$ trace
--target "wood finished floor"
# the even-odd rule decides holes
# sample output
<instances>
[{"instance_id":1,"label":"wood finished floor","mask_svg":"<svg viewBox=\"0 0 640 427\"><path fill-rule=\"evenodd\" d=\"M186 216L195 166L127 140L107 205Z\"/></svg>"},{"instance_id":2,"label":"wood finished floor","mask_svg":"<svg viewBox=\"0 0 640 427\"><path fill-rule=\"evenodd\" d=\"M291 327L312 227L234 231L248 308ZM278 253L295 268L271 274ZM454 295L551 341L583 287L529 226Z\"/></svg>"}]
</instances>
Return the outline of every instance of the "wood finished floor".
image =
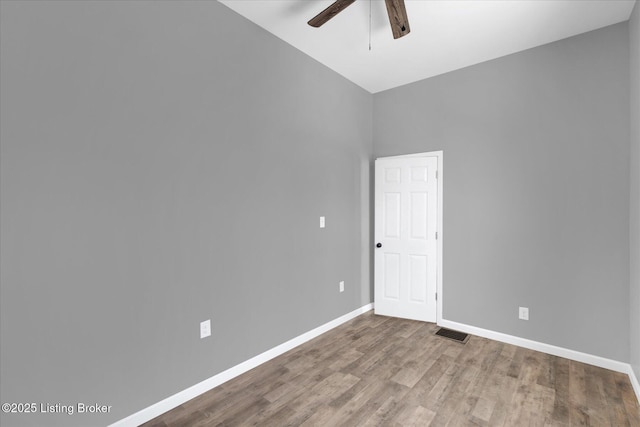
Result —
<instances>
[{"instance_id":1,"label":"wood finished floor","mask_svg":"<svg viewBox=\"0 0 640 427\"><path fill-rule=\"evenodd\" d=\"M640 409L628 377L623 374L475 336L464 345L435 335L437 325L374 315L370 311L144 424L148 427L185 426L508 426L640 426Z\"/></svg>"}]
</instances>

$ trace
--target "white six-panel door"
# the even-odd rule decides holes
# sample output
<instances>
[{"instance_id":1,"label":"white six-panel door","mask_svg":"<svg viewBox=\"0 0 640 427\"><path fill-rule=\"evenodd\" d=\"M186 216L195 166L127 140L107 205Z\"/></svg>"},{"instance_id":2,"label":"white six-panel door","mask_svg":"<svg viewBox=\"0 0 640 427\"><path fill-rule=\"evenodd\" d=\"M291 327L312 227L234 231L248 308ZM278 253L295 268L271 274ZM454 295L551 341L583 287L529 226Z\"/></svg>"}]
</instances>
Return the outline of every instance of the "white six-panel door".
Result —
<instances>
[{"instance_id":1,"label":"white six-panel door","mask_svg":"<svg viewBox=\"0 0 640 427\"><path fill-rule=\"evenodd\" d=\"M438 197L437 172L438 162L436 157L406 157L404 158L380 158L375 161L375 252L374 263L375 313L385 315L432 322L436 321L437 262L437 209Z\"/></svg>"}]
</instances>

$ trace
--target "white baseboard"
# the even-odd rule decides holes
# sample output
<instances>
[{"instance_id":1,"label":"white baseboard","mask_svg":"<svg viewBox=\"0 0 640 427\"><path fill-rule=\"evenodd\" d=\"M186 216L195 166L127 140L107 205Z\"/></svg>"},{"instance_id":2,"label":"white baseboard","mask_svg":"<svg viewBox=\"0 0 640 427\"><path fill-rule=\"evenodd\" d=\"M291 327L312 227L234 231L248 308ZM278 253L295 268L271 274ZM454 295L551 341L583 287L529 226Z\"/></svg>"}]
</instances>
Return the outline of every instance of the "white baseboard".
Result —
<instances>
[{"instance_id":1,"label":"white baseboard","mask_svg":"<svg viewBox=\"0 0 640 427\"><path fill-rule=\"evenodd\" d=\"M630 365L626 363L609 359L556 346L535 341L506 334L464 324L443 319L438 324L439 326L464 332L502 342L553 355L588 364L623 373L629 373Z\"/></svg>"},{"instance_id":2,"label":"white baseboard","mask_svg":"<svg viewBox=\"0 0 640 427\"><path fill-rule=\"evenodd\" d=\"M277 346L220 373L148 407L110 425L110 427L136 427L228 381L288 351L338 326L372 309L374 304L368 304L355 310Z\"/></svg>"},{"instance_id":3,"label":"white baseboard","mask_svg":"<svg viewBox=\"0 0 640 427\"><path fill-rule=\"evenodd\" d=\"M640 383L631 365L629 365L629 370L628 374L637 399L640 404Z\"/></svg>"}]
</instances>

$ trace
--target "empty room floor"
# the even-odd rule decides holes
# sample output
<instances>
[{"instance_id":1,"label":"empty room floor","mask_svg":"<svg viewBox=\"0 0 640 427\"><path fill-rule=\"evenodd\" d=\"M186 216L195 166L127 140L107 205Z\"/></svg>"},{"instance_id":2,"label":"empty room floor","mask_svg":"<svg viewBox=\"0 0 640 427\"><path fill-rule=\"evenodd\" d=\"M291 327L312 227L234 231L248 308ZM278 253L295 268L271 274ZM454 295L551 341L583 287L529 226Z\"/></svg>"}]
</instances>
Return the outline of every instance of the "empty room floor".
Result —
<instances>
[{"instance_id":1,"label":"empty room floor","mask_svg":"<svg viewBox=\"0 0 640 427\"><path fill-rule=\"evenodd\" d=\"M439 329L434 324L375 315L368 312L148 422L145 426L279 426L356 426L361 425L400 426L566 426L581 425L604 426L640 426L640 408L627 375L558 357L471 335L465 345L433 334Z\"/></svg>"}]
</instances>

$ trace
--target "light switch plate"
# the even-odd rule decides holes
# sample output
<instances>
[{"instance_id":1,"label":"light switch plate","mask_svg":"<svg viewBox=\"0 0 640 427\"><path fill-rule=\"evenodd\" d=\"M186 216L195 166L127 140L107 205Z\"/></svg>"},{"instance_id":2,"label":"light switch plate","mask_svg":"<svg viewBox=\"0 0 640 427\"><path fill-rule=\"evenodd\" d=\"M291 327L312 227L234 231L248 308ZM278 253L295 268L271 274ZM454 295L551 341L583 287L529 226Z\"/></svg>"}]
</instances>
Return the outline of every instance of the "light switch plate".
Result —
<instances>
[{"instance_id":1,"label":"light switch plate","mask_svg":"<svg viewBox=\"0 0 640 427\"><path fill-rule=\"evenodd\" d=\"M529 320L529 308L525 307L519 307L519 319L524 320Z\"/></svg>"},{"instance_id":2,"label":"light switch plate","mask_svg":"<svg viewBox=\"0 0 640 427\"><path fill-rule=\"evenodd\" d=\"M325 228L325 218L326 217L322 216L320 218L320 228Z\"/></svg>"},{"instance_id":3,"label":"light switch plate","mask_svg":"<svg viewBox=\"0 0 640 427\"><path fill-rule=\"evenodd\" d=\"M200 339L205 338L210 336L211 334L211 320L209 319L200 323Z\"/></svg>"}]
</instances>

